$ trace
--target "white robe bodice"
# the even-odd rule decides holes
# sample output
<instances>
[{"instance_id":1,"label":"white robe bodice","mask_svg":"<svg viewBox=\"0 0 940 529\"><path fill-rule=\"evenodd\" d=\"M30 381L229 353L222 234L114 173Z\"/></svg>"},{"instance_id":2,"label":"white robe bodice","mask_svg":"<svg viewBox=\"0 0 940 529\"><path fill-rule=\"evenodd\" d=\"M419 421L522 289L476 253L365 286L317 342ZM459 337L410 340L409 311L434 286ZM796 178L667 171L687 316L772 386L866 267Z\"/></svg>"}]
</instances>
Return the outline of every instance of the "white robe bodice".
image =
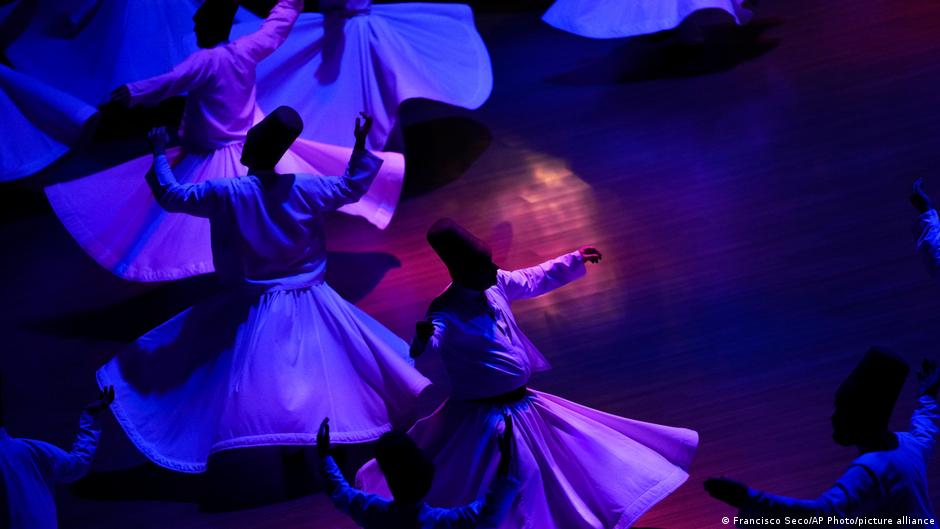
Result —
<instances>
[{"instance_id":1,"label":"white robe bodice","mask_svg":"<svg viewBox=\"0 0 940 529\"><path fill-rule=\"evenodd\" d=\"M432 303L427 316L434 324L434 332L427 345L427 350L439 352L450 376L454 399L469 400L497 396L525 385L533 372L549 369L549 363L520 329L510 308L513 301L543 294L581 277L586 273L580 252L573 252L533 267L510 271L500 270L497 275L497 284L483 292L472 291L452 284Z\"/></svg>"},{"instance_id":2,"label":"white robe bodice","mask_svg":"<svg viewBox=\"0 0 940 529\"><path fill-rule=\"evenodd\" d=\"M381 159L365 150L354 150L346 174L342 176L296 175L272 175L262 178L254 175L210 180L196 184L181 184L176 181L165 156L156 157L153 173L148 174L148 181L159 204L166 210L208 218L210 222L213 262L216 270L224 280L239 281L271 287L299 287L322 282L326 271L326 249L322 221L322 213L356 201L366 192L382 164Z\"/></svg>"},{"instance_id":3,"label":"white robe bodice","mask_svg":"<svg viewBox=\"0 0 940 529\"><path fill-rule=\"evenodd\" d=\"M226 44L198 51L189 56L169 72L162 75L128 84L132 104L154 104L172 96L188 94L180 129L180 136L188 146L211 151L232 142L243 141L248 130L262 115L256 103L256 65L276 50L286 39L303 6L303 0L280 0L257 31Z\"/></svg>"}]
</instances>

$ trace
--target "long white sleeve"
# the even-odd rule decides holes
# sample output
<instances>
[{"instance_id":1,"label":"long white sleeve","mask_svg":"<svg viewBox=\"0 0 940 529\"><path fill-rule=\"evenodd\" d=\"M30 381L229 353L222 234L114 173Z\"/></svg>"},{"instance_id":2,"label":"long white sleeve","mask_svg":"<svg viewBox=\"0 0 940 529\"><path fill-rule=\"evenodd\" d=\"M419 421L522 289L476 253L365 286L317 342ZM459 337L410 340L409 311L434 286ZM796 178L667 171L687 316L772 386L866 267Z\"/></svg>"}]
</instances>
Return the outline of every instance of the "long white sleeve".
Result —
<instances>
[{"instance_id":1,"label":"long white sleeve","mask_svg":"<svg viewBox=\"0 0 940 529\"><path fill-rule=\"evenodd\" d=\"M219 52L213 49L197 51L182 61L169 72L147 79L134 82L127 85L131 95L131 104L143 104L152 105L170 97L183 94L201 86L211 78L213 56Z\"/></svg>"},{"instance_id":2,"label":"long white sleeve","mask_svg":"<svg viewBox=\"0 0 940 529\"><path fill-rule=\"evenodd\" d=\"M360 527L376 527L375 519L381 520L388 513L390 502L376 495L364 492L349 485L331 456L326 456L321 462L321 474L325 483L325 490L336 508L353 519Z\"/></svg>"},{"instance_id":3,"label":"long white sleeve","mask_svg":"<svg viewBox=\"0 0 940 529\"><path fill-rule=\"evenodd\" d=\"M840 518L860 516L877 510L883 503L882 492L877 479L869 468L860 465L852 465L833 486L816 499L807 500L775 495L760 491L752 490L750 500L741 510L740 518L773 517L784 517L788 516L797 518L820 517L826 518L830 516Z\"/></svg>"},{"instance_id":4,"label":"long white sleeve","mask_svg":"<svg viewBox=\"0 0 940 529\"><path fill-rule=\"evenodd\" d=\"M506 295L507 299L511 301L539 296L569 283L585 275L586 271L583 259L579 252L575 251L532 267L510 271L499 271L498 280Z\"/></svg>"},{"instance_id":5,"label":"long white sleeve","mask_svg":"<svg viewBox=\"0 0 940 529\"><path fill-rule=\"evenodd\" d=\"M153 167L146 175L147 181L158 204L168 212L179 212L202 217L208 217L211 211L214 194L211 182L204 182L196 184L182 184L177 181L165 154L155 155Z\"/></svg>"},{"instance_id":6,"label":"long white sleeve","mask_svg":"<svg viewBox=\"0 0 940 529\"><path fill-rule=\"evenodd\" d=\"M257 31L240 38L232 44L251 61L257 63L272 54L287 38L303 7L303 0L280 0L271 10L268 16Z\"/></svg>"},{"instance_id":7,"label":"long white sleeve","mask_svg":"<svg viewBox=\"0 0 940 529\"><path fill-rule=\"evenodd\" d=\"M495 478L484 499L476 501L465 506L449 509L435 522L435 528L446 529L460 529L493 528L497 527L507 515L518 493L520 485L519 480L508 478Z\"/></svg>"},{"instance_id":8,"label":"long white sleeve","mask_svg":"<svg viewBox=\"0 0 940 529\"><path fill-rule=\"evenodd\" d=\"M369 151L362 149L355 149L352 153L346 172L343 176L328 176L306 175L301 184L302 191L312 208L323 211L330 211L357 201L368 191L369 187L381 168L383 160Z\"/></svg>"},{"instance_id":9,"label":"long white sleeve","mask_svg":"<svg viewBox=\"0 0 940 529\"><path fill-rule=\"evenodd\" d=\"M100 436L100 429L94 417L90 413L86 412L81 415L79 432L69 452L50 444L38 441L25 440L29 445L32 452L50 479L55 482L67 483L75 481L84 476L90 469Z\"/></svg>"}]
</instances>

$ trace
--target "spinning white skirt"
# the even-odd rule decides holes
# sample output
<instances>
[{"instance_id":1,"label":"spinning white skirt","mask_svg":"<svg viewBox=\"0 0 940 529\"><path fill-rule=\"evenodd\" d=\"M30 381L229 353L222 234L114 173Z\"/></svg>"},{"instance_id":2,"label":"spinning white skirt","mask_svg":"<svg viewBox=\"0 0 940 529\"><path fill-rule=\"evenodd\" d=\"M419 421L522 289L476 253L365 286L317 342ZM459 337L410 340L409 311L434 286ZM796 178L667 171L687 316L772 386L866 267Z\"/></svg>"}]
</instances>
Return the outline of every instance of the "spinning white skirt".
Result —
<instances>
[{"instance_id":1,"label":"spinning white skirt","mask_svg":"<svg viewBox=\"0 0 940 529\"><path fill-rule=\"evenodd\" d=\"M154 463L179 472L204 472L210 454L223 450L256 446L314 444L320 420L329 415L333 440L338 443L357 443L375 440L407 412L429 381L411 366L406 343L362 311L346 301L324 282L303 288L262 292L246 287L225 293L190 308L138 339L96 373L100 386L115 385L114 415L138 449Z\"/></svg>"},{"instance_id":2,"label":"spinning white skirt","mask_svg":"<svg viewBox=\"0 0 940 529\"><path fill-rule=\"evenodd\" d=\"M585 37L601 39L637 36L672 29L680 25L685 18L694 12L706 9L719 9L725 11L739 24L749 22L752 13L744 7L746 0L557 0L543 16L543 21L559 29Z\"/></svg>"},{"instance_id":3,"label":"spinning white skirt","mask_svg":"<svg viewBox=\"0 0 940 529\"><path fill-rule=\"evenodd\" d=\"M627 419L589 408L546 393L529 390L529 395L518 402L502 405L449 400L430 416L418 422L409 433L435 462L436 473L431 492L426 499L428 505L443 506L465 504L482 497L495 473L500 456L496 438L503 411L510 413L513 419L517 474L521 483L520 494L507 519L500 525L499 529L624 529L631 526L641 515L685 482L698 441L697 432ZM374 459L360 469L357 478L360 488L388 496L390 492Z\"/></svg>"},{"instance_id":4,"label":"spinning white skirt","mask_svg":"<svg viewBox=\"0 0 940 529\"><path fill-rule=\"evenodd\" d=\"M46 187L46 194L59 219L83 249L101 265L122 278L146 282L174 280L214 271L211 252L209 221L204 218L167 213L157 204L144 177L153 162L149 154L90 176ZM247 174L247 168L239 162L244 142L235 142L210 152L188 152L183 148L169 149L167 155L178 181L195 183L214 178L230 178ZM365 218L380 228L387 226L396 208L404 174L404 158L397 153L376 153L385 161L368 192L359 202L345 206L340 211ZM301 173L319 175L343 175L352 149L298 139L275 168L281 173Z\"/></svg>"},{"instance_id":5,"label":"spinning white skirt","mask_svg":"<svg viewBox=\"0 0 940 529\"><path fill-rule=\"evenodd\" d=\"M93 105L105 102L111 90L123 84L157 75L169 70L197 49L194 35L192 18L201 0L39 0L36 13L26 29L6 51L9 60L16 68ZM258 18L242 8L236 20L247 22Z\"/></svg>"},{"instance_id":6,"label":"spinning white skirt","mask_svg":"<svg viewBox=\"0 0 940 529\"><path fill-rule=\"evenodd\" d=\"M0 181L9 181L33 174L43 169L65 154L74 143L79 140L86 122L97 113L96 109L29 76L0 65L0 113L3 117L0 123L0 135L3 139L0 145Z\"/></svg>"},{"instance_id":7,"label":"spinning white skirt","mask_svg":"<svg viewBox=\"0 0 940 529\"><path fill-rule=\"evenodd\" d=\"M286 42L258 66L258 102L266 113L280 105L291 104L301 115L305 125L302 137L333 144L351 146L352 137L336 127L336 123L348 123L363 109L376 118L369 139L369 147L374 150L382 149L396 123L400 102L412 98L424 98L471 109L477 108L485 102L492 90L492 72L488 52L474 25L472 9L467 5L418 3L370 5L369 1L349 0L342 6L360 13L350 16L334 11L327 14L305 13L301 15ZM258 22L235 26L232 38L257 30Z\"/></svg>"}]
</instances>

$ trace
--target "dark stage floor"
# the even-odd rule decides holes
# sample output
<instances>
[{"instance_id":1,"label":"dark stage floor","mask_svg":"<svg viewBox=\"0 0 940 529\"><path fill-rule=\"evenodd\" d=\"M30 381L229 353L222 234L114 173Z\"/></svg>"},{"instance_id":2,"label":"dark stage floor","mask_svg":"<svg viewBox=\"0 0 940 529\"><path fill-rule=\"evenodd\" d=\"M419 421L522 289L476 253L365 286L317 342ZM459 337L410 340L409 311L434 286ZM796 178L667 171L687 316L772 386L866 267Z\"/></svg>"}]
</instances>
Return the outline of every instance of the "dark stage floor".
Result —
<instances>
[{"instance_id":1,"label":"dark stage floor","mask_svg":"<svg viewBox=\"0 0 940 529\"><path fill-rule=\"evenodd\" d=\"M331 220L332 281L342 293L401 335L410 338L414 322L448 278L424 242L424 231L438 216L451 215L493 242L499 264L521 267L592 242L605 251L605 260L577 285L517 306L519 321L555 367L533 379L532 386L615 414L699 430L702 442L688 483L642 518L639 526L675 529L716 528L731 510L704 495L702 480L725 474L777 493L816 496L839 475L854 454L831 443L829 421L833 390L869 345L884 344L916 363L924 355L940 356L940 286L930 279L912 252L907 186L919 175L940 193L940 3L930 0L763 1L753 26L712 36L708 47L679 50L657 41L590 41L542 25L536 11L479 13L478 24L494 58L495 88L489 103L475 112L410 101L402 111L409 158L409 190L392 225L383 233L348 217ZM94 396L94 371L121 346L215 288L210 277L168 285L139 285L117 280L86 257L57 222L40 191L42 183L87 172L146 148L143 141L94 145L33 180L2 187L3 359L8 426L13 434L69 444L81 405ZM62 528L351 528L320 493L234 512L206 513L206 497L226 497L255 487L277 496L284 478L262 464L282 461L277 453L226 463L200 480L148 470L110 418L93 477L79 487L60 491ZM904 429L913 396L901 399L894 422ZM425 357L418 366L441 380L439 359ZM931 466L934 505L940 505L940 474ZM365 454L349 453L350 465Z\"/></svg>"}]
</instances>

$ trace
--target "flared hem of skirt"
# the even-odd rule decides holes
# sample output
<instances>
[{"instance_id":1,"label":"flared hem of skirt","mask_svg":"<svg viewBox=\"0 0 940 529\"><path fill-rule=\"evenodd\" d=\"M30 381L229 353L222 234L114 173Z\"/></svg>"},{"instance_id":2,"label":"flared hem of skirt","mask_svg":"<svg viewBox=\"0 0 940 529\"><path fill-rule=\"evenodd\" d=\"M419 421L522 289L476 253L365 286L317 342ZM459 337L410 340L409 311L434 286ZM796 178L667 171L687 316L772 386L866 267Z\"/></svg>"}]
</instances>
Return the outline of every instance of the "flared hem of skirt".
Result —
<instances>
[{"instance_id":1,"label":"flared hem of skirt","mask_svg":"<svg viewBox=\"0 0 940 529\"><path fill-rule=\"evenodd\" d=\"M198 262L186 266L160 269L130 265L114 265L112 261L117 259L113 254L82 221L76 206L67 192L55 184L45 188L44 192L51 207L62 224L79 246L100 266L120 278L130 281L147 283L173 281L215 272L212 262Z\"/></svg>"},{"instance_id":2,"label":"flared hem of skirt","mask_svg":"<svg viewBox=\"0 0 940 529\"><path fill-rule=\"evenodd\" d=\"M687 481L689 474L680 468L676 468L673 472L626 507L623 514L611 529L628 529L645 513L676 490Z\"/></svg>"},{"instance_id":3,"label":"flared hem of skirt","mask_svg":"<svg viewBox=\"0 0 940 529\"><path fill-rule=\"evenodd\" d=\"M659 19L646 21L642 24L627 25L599 30L591 25L576 21L570 21L551 14L551 9L541 16L543 22L559 30L590 39L603 40L623 39L649 35L678 28L686 19L697 12L711 9L723 11L732 17L736 25L744 25L752 19L753 13L743 7L735 11L715 6L703 6L690 11L680 18Z\"/></svg>"},{"instance_id":4,"label":"flared hem of skirt","mask_svg":"<svg viewBox=\"0 0 940 529\"><path fill-rule=\"evenodd\" d=\"M114 400L110 406L115 418L135 447L148 459L159 466L176 472L196 474L205 472L208 467L208 457L215 453L223 451L244 448L268 446L315 446L317 434L313 433L283 433L236 437L213 445L204 462L183 461L163 455L146 442L127 415L118 400ZM356 444L374 441L393 428L390 422L370 429L353 432L331 432L331 444ZM100 389L112 384L102 368L95 374Z\"/></svg>"}]
</instances>

